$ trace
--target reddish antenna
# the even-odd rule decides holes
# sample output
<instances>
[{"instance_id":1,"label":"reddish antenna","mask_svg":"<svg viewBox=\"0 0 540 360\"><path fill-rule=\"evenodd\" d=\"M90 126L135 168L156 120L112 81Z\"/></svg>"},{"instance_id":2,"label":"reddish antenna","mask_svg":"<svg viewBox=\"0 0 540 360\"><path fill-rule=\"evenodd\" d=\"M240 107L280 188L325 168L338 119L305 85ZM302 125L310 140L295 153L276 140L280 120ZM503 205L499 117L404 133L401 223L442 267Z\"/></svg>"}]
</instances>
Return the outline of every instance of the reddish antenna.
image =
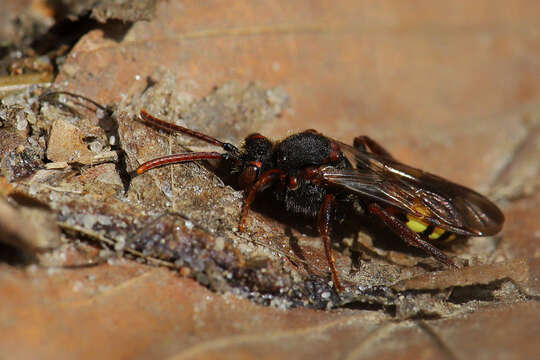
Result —
<instances>
[{"instance_id":1,"label":"reddish antenna","mask_svg":"<svg viewBox=\"0 0 540 360\"><path fill-rule=\"evenodd\" d=\"M220 147L228 153L208 152L199 152L169 155L153 159L146 162L139 166L135 172L139 175L151 169L161 166L166 165L201 160L238 158L239 150L232 144L223 142L202 133L189 129L185 127L167 122L151 115L144 109L140 111L140 116L141 120L164 130L183 133L190 136Z\"/></svg>"}]
</instances>

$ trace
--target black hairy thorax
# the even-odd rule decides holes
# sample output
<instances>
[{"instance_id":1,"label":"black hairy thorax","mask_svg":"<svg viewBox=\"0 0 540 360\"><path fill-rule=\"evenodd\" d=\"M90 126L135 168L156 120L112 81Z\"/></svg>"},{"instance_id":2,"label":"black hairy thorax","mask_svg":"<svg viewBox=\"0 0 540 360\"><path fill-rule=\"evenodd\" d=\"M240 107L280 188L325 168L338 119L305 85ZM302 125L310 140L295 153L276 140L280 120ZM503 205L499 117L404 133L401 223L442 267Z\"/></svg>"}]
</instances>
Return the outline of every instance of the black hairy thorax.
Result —
<instances>
[{"instance_id":1,"label":"black hairy thorax","mask_svg":"<svg viewBox=\"0 0 540 360\"><path fill-rule=\"evenodd\" d=\"M297 185L293 187L283 187L282 191L273 191L273 198L284 206L287 212L307 218L315 218L328 192L328 187L324 184L307 179L301 173L307 167L318 167L324 164L331 165L337 168L351 168L350 164L340 151L332 148L330 139L311 130L289 136L275 145L274 153L274 167L287 173L288 177L296 179Z\"/></svg>"}]
</instances>

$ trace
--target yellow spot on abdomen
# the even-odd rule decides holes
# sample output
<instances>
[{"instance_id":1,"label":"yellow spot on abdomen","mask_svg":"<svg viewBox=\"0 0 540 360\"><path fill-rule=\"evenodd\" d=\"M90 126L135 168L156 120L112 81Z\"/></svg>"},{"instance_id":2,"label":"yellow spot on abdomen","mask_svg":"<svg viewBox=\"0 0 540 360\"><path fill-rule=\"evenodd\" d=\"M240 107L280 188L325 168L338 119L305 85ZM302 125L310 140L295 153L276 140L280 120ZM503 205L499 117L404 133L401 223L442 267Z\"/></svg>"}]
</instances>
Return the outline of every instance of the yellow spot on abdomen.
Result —
<instances>
[{"instance_id":1,"label":"yellow spot on abdomen","mask_svg":"<svg viewBox=\"0 0 540 360\"><path fill-rule=\"evenodd\" d=\"M452 241L456 239L456 235L455 234L451 234L448 238L443 241L446 243L447 243Z\"/></svg>"},{"instance_id":2,"label":"yellow spot on abdomen","mask_svg":"<svg viewBox=\"0 0 540 360\"><path fill-rule=\"evenodd\" d=\"M441 237L445 232L445 230L437 227L431 232L433 233L429 234L428 238L432 240L435 240Z\"/></svg>"},{"instance_id":3,"label":"yellow spot on abdomen","mask_svg":"<svg viewBox=\"0 0 540 360\"><path fill-rule=\"evenodd\" d=\"M416 218L409 214L406 214L408 220L409 220L406 224L411 230L417 233L420 233L426 230L428 226L428 223L420 219Z\"/></svg>"},{"instance_id":4,"label":"yellow spot on abdomen","mask_svg":"<svg viewBox=\"0 0 540 360\"><path fill-rule=\"evenodd\" d=\"M417 233L421 233L425 231L429 227L429 223L423 220L413 216L408 213L406 216L408 220L406 224L408 228ZM436 240L446 233L446 230L436 227L427 235L430 240ZM452 234L452 239L456 237Z\"/></svg>"}]
</instances>

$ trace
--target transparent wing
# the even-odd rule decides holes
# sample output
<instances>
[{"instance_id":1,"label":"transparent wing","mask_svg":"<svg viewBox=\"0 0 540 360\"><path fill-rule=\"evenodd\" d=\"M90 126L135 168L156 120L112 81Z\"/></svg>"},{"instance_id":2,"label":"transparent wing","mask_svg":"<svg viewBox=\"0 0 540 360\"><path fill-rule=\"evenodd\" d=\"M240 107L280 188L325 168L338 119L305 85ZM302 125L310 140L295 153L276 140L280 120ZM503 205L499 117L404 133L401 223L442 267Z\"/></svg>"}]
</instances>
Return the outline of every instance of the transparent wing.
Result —
<instances>
[{"instance_id":1,"label":"transparent wing","mask_svg":"<svg viewBox=\"0 0 540 360\"><path fill-rule=\"evenodd\" d=\"M346 144L334 140L340 147L342 152L349 160L354 167L350 169L340 169L329 166L322 168L323 177L328 183L342 187L350 191L387 205L393 206L445 229L458 234L481 236L497 234L502 227L505 218L498 207L485 197L472 190L421 170L405 165L387 157L359 150Z\"/></svg>"}]
</instances>

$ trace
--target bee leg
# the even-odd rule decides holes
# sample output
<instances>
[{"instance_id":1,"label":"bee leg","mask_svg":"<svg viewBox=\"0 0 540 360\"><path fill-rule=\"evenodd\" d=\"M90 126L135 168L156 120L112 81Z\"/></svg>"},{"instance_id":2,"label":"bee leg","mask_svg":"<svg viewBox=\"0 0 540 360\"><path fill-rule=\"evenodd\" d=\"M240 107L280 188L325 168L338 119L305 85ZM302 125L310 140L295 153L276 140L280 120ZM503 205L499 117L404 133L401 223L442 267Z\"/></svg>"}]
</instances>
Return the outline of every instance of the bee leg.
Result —
<instances>
[{"instance_id":1,"label":"bee leg","mask_svg":"<svg viewBox=\"0 0 540 360\"><path fill-rule=\"evenodd\" d=\"M342 292L344 289L339 280L337 275L337 271L335 265L335 259L333 255L330 238L331 228L331 222L334 214L336 201L334 196L331 194L327 194L319 210L317 220L318 228L324 244L325 252L331 273L334 286L337 292Z\"/></svg>"},{"instance_id":2,"label":"bee leg","mask_svg":"<svg viewBox=\"0 0 540 360\"><path fill-rule=\"evenodd\" d=\"M247 196L244 202L241 213L239 225L239 231L242 232L245 230L245 223L248 213L250 207L257 193L264 190L273 183L278 180L282 181L286 178L286 174L282 170L276 169L270 169L262 174L255 183L251 187Z\"/></svg>"},{"instance_id":3,"label":"bee leg","mask_svg":"<svg viewBox=\"0 0 540 360\"><path fill-rule=\"evenodd\" d=\"M358 149L365 151L368 149L373 153L392 159L394 159L389 152L382 146L374 140L367 136L363 135L354 138L353 146Z\"/></svg>"},{"instance_id":4,"label":"bee leg","mask_svg":"<svg viewBox=\"0 0 540 360\"><path fill-rule=\"evenodd\" d=\"M377 216L389 227L404 241L409 245L419 248L443 263L450 267L457 268L453 261L441 251L423 239L415 232L411 230L397 218L375 203L368 204L368 211Z\"/></svg>"}]
</instances>

